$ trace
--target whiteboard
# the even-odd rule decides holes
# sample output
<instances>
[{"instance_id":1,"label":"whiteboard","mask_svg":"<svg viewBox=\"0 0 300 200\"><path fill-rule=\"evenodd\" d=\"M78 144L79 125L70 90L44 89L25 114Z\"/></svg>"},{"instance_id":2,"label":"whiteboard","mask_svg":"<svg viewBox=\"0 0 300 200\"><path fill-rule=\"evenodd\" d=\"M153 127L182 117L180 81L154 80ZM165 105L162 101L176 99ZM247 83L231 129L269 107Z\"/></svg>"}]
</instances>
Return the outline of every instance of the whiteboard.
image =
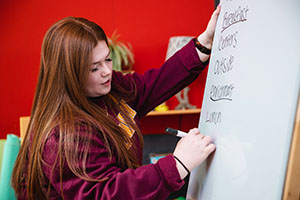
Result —
<instances>
[{"instance_id":1,"label":"whiteboard","mask_svg":"<svg viewBox=\"0 0 300 200\"><path fill-rule=\"evenodd\" d=\"M283 191L289 153L299 92L300 70L300 0L222 0L221 5L221 12L217 24L207 78L202 108L199 123L200 132L206 135L210 135L217 147L215 153L209 158L207 162L192 171L188 188L187 199L216 200L272 200L281 199Z\"/></svg>"}]
</instances>

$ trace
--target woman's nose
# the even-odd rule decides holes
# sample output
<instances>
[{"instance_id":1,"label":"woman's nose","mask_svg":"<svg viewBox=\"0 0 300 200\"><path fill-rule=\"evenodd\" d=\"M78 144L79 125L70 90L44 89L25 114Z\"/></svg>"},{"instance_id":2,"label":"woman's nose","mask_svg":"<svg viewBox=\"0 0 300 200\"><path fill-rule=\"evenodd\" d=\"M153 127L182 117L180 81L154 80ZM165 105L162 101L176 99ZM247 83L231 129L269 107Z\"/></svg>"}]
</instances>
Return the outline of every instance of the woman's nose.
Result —
<instances>
[{"instance_id":1,"label":"woman's nose","mask_svg":"<svg viewBox=\"0 0 300 200\"><path fill-rule=\"evenodd\" d=\"M109 65L105 64L103 64L102 71L102 76L106 76L110 74L111 74L112 69L111 68Z\"/></svg>"}]
</instances>

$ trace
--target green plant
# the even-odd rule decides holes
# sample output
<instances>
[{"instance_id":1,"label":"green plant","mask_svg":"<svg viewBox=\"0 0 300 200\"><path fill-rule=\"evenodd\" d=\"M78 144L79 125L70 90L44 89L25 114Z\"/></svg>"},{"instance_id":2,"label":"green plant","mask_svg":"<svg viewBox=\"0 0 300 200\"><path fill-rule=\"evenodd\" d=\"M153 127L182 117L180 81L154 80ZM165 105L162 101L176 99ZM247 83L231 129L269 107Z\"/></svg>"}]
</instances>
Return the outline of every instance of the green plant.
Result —
<instances>
[{"instance_id":1,"label":"green plant","mask_svg":"<svg viewBox=\"0 0 300 200\"><path fill-rule=\"evenodd\" d=\"M128 70L132 70L132 66L134 63L134 56L133 54L131 45L129 43L125 43L122 41L118 40L120 36L115 30L109 39L108 37L108 39L109 47L111 52L111 56L113 61L113 69L119 71L121 71L125 69Z\"/></svg>"}]
</instances>

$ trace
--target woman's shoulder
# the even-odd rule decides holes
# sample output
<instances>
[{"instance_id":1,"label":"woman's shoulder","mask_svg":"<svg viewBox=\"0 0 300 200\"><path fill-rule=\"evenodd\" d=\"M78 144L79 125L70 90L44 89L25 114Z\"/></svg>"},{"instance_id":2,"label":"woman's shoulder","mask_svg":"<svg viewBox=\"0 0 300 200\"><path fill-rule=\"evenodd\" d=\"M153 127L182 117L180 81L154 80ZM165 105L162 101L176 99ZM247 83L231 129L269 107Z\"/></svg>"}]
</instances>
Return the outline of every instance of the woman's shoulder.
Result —
<instances>
[{"instance_id":1,"label":"woman's shoulder","mask_svg":"<svg viewBox=\"0 0 300 200\"><path fill-rule=\"evenodd\" d=\"M121 72L117 71L113 71L112 79L114 83L120 86L125 89L130 89L132 87L132 83L133 79L132 78L132 74L124 74Z\"/></svg>"}]
</instances>

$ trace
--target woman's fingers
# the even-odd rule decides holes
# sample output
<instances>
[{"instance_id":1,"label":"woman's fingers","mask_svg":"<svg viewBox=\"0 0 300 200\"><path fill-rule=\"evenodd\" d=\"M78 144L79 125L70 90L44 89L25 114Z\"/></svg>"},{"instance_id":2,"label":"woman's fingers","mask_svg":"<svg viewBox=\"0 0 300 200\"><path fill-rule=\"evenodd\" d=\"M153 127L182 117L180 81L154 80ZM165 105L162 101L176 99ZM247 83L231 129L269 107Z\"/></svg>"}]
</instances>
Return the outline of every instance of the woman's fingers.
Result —
<instances>
[{"instance_id":1,"label":"woman's fingers","mask_svg":"<svg viewBox=\"0 0 300 200\"><path fill-rule=\"evenodd\" d=\"M216 148L215 144L211 143L206 147L206 150L208 155L213 152Z\"/></svg>"},{"instance_id":2,"label":"woman's fingers","mask_svg":"<svg viewBox=\"0 0 300 200\"><path fill-rule=\"evenodd\" d=\"M197 128L194 128L192 129L187 133L192 135L196 135L200 134L200 132Z\"/></svg>"},{"instance_id":3,"label":"woman's fingers","mask_svg":"<svg viewBox=\"0 0 300 200\"><path fill-rule=\"evenodd\" d=\"M197 136L197 140L206 146L212 142L212 140L210 136L206 136L200 133L199 129L197 128L192 128L194 129L189 129L191 130L187 133L190 135L194 135Z\"/></svg>"},{"instance_id":4,"label":"woman's fingers","mask_svg":"<svg viewBox=\"0 0 300 200\"><path fill-rule=\"evenodd\" d=\"M215 32L216 24L218 17L220 13L221 8L222 7L218 6L213 13L210 20L209 21L209 22L206 29L206 33L210 41L211 40L213 39L213 36Z\"/></svg>"},{"instance_id":5,"label":"woman's fingers","mask_svg":"<svg viewBox=\"0 0 300 200\"><path fill-rule=\"evenodd\" d=\"M212 141L211 137L209 136L204 136L203 138L202 136L202 141L204 145L207 145L211 143Z\"/></svg>"}]
</instances>

